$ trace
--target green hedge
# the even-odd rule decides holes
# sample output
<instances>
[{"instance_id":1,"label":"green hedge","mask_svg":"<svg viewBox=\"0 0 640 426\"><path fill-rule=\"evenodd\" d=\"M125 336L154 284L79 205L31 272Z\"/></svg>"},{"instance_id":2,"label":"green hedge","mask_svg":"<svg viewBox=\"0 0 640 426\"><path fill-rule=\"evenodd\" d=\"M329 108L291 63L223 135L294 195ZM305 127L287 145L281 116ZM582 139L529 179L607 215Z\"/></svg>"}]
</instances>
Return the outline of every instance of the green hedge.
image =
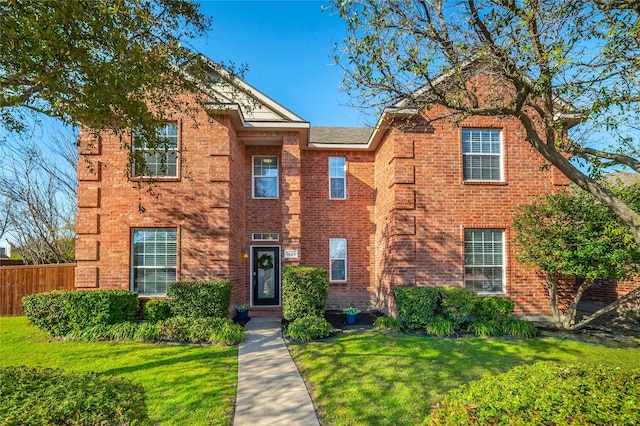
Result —
<instances>
[{"instance_id":1,"label":"green hedge","mask_svg":"<svg viewBox=\"0 0 640 426\"><path fill-rule=\"evenodd\" d=\"M144 313L144 318L148 321L153 323L170 318L172 315L170 304L170 301L166 299L151 299L146 302L143 309Z\"/></svg>"},{"instance_id":2,"label":"green hedge","mask_svg":"<svg viewBox=\"0 0 640 426\"><path fill-rule=\"evenodd\" d=\"M282 283L282 313L285 320L292 321L298 318L323 315L327 304L329 289L327 271L322 268L303 266L297 266L289 265L284 268Z\"/></svg>"},{"instance_id":3,"label":"green hedge","mask_svg":"<svg viewBox=\"0 0 640 426\"><path fill-rule=\"evenodd\" d=\"M67 372L57 369L18 367L0 367L0 389L2 389L2 404L0 404L0 424L5 426L16 425L105 425L143 424L149 420L145 401L145 392L143 386L125 379L114 377L100 377L93 373L85 373Z\"/></svg>"},{"instance_id":4,"label":"green hedge","mask_svg":"<svg viewBox=\"0 0 640 426\"><path fill-rule=\"evenodd\" d=\"M640 370L625 371L619 368L588 365L562 365L541 363L527 366L520 366L500 375L486 377L478 381L467 384L448 393L423 423L429 425L568 425L627 425L638 424L640 417Z\"/></svg>"},{"instance_id":5,"label":"green hedge","mask_svg":"<svg viewBox=\"0 0 640 426\"><path fill-rule=\"evenodd\" d=\"M295 319L295 320L288 325L285 333L289 338L305 342L308 341L328 337L333 330L333 327L322 317L310 316Z\"/></svg>"},{"instance_id":6,"label":"green hedge","mask_svg":"<svg viewBox=\"0 0 640 426\"><path fill-rule=\"evenodd\" d=\"M55 336L64 336L72 331L85 329L98 325L107 325L135 320L139 307L137 297L137 293L123 290L110 290L78 291L64 290L30 295L23 298L22 308L30 323L43 330Z\"/></svg>"},{"instance_id":7,"label":"green hedge","mask_svg":"<svg viewBox=\"0 0 640 426\"><path fill-rule=\"evenodd\" d=\"M226 318L229 311L231 297L232 285L230 281L226 280L214 281L209 280L205 281L194 281L170 283L168 287L167 294L171 299L170 303L172 312L177 316L181 316L191 318L200 318L211 317Z\"/></svg>"},{"instance_id":8,"label":"green hedge","mask_svg":"<svg viewBox=\"0 0 640 426\"><path fill-rule=\"evenodd\" d=\"M436 287L419 287L409 286L407 287L398 287L393 290L393 294L396 305L398 319L408 328L413 329L424 329L428 325L430 320L434 315L438 306L440 295L440 289Z\"/></svg>"}]
</instances>

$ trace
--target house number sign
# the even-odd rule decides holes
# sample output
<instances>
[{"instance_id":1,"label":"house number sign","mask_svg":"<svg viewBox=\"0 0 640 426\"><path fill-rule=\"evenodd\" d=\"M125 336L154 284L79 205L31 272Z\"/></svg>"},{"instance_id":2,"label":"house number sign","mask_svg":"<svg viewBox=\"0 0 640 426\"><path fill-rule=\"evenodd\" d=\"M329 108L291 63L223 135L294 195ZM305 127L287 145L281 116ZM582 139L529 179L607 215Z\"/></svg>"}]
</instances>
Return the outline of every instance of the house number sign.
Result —
<instances>
[{"instance_id":1,"label":"house number sign","mask_svg":"<svg viewBox=\"0 0 640 426\"><path fill-rule=\"evenodd\" d=\"M284 253L284 258L287 259L291 259L298 258L298 250L285 250Z\"/></svg>"}]
</instances>

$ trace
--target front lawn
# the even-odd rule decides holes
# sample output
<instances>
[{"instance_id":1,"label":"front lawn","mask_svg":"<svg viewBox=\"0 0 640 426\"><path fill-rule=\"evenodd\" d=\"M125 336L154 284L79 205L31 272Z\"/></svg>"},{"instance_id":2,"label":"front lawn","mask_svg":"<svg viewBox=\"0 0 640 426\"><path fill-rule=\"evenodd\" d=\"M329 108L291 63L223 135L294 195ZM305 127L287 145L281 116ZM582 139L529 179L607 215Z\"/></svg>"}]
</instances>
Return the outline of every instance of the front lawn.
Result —
<instances>
[{"instance_id":1,"label":"front lawn","mask_svg":"<svg viewBox=\"0 0 640 426\"><path fill-rule=\"evenodd\" d=\"M459 339L441 339L415 335L366 331L340 334L325 341L289 344L289 348L309 388L324 425L420 425L433 405L441 400L446 392L461 385L478 379L487 374L493 375L507 371L516 366L540 361L607 364L624 368L640 368L640 352L636 349L615 349L575 342L544 338L527 340L467 338Z\"/></svg>"},{"instance_id":2,"label":"front lawn","mask_svg":"<svg viewBox=\"0 0 640 426\"><path fill-rule=\"evenodd\" d=\"M209 425L227 425L232 412L236 391L237 363L237 347L195 346L105 342L64 342L55 340L27 323L26 317L0 317L0 365L7 366L21 365L60 368L72 371L92 371L107 375L117 375L141 383L146 391L149 414L154 424Z\"/></svg>"}]
</instances>

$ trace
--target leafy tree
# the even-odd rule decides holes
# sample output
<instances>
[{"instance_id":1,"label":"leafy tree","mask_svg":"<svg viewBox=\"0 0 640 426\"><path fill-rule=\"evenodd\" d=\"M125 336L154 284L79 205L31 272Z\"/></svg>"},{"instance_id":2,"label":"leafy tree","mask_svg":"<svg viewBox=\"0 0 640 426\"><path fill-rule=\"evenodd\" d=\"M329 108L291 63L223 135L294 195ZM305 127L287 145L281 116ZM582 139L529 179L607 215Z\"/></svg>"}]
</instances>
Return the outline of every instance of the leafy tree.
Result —
<instances>
[{"instance_id":1,"label":"leafy tree","mask_svg":"<svg viewBox=\"0 0 640 426\"><path fill-rule=\"evenodd\" d=\"M615 213L630 229L636 241L640 244L640 215L614 193L580 170L568 157L572 155L587 161L595 174L606 168L623 165L640 172L638 131L640 106L640 43L639 2L635 0L614 1L572 0L545 1L534 0L333 0L333 5L347 25L348 36L337 49L336 60L345 70L344 90L353 93L356 105L367 108L386 108L387 112L422 112L427 118L432 105L444 106L449 112L447 119L460 120L468 116L486 116L514 118L521 122L526 132L526 141L577 185L592 194ZM486 88L469 85L469 75L479 69L494 80L493 94L486 95Z\"/></svg>"},{"instance_id":2,"label":"leafy tree","mask_svg":"<svg viewBox=\"0 0 640 426\"><path fill-rule=\"evenodd\" d=\"M197 3L190 0L118 0L76 1L6 0L0 3L0 52L0 117L5 128L12 131L23 131L31 120L41 114L55 118L73 126L86 125L97 133L105 129L121 135L133 128L152 146L163 142L156 135L155 128L173 111L187 111L195 105L186 104L181 96L187 91L195 96L198 103L212 100L201 88L214 81L221 84L230 74L216 71L219 67L199 57L183 44L189 40L204 34L210 28L211 20L201 14Z\"/></svg>"},{"instance_id":3,"label":"leafy tree","mask_svg":"<svg viewBox=\"0 0 640 426\"><path fill-rule=\"evenodd\" d=\"M542 272L547 280L551 308L556 326L569 329L581 328L598 317L618 307L622 302L640 296L640 287L574 325L578 304L583 294L596 280L603 279L627 280L640 275L640 248L626 226L605 206L588 193L577 188L568 190L538 198L529 205L522 207L513 224L517 249L517 258L526 265ZM559 278L563 275L583 276L585 280L579 287L566 313L562 316L557 295ZM619 185L612 188L613 192L634 208L640 208L640 184L627 187Z\"/></svg>"}]
</instances>

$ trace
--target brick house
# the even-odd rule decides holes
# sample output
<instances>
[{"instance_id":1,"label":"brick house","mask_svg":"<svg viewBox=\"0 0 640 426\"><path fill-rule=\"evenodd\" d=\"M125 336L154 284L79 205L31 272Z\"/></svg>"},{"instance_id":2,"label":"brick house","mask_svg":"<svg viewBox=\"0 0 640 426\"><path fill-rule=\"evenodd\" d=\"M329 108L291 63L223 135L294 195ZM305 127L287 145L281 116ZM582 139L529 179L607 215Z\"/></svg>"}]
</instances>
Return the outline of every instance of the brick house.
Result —
<instances>
[{"instance_id":1,"label":"brick house","mask_svg":"<svg viewBox=\"0 0 640 426\"><path fill-rule=\"evenodd\" d=\"M389 109L374 128L315 127L242 81L237 83L249 91L253 109L245 108L243 100L223 106L213 105L188 116L175 114L161 131L170 148L160 153L146 152L148 161L146 175L154 177L154 183L125 177L128 156L117 137L104 134L97 140L82 131L79 144L76 288L132 289L147 297L164 296L167 284L174 280L229 279L233 282L232 304L248 303L255 308L278 309L281 303L280 282L283 266L299 264L328 268L330 279L329 306L393 311L392 289L398 285L465 286L483 295L506 295L516 302L518 315L546 315L549 311L543 280L517 263L510 240L515 209L535 196L568 184L568 180L546 162L525 140L524 130L516 120L473 116L456 125L446 120L430 121L446 111L436 106L429 111L429 122L420 114L396 113ZM480 73L473 76L476 85L492 86L490 78Z\"/></svg>"}]
</instances>

